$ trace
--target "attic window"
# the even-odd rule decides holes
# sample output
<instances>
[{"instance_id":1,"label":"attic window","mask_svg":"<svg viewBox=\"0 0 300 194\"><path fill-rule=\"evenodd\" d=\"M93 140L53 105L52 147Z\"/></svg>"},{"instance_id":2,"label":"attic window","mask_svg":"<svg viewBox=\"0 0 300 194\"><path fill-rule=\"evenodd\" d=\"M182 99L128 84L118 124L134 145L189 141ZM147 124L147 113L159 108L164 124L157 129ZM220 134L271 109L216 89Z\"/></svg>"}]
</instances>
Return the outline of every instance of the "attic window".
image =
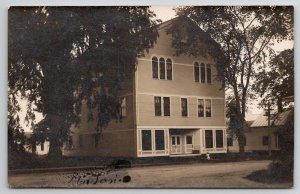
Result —
<instances>
[{"instance_id":1,"label":"attic window","mask_svg":"<svg viewBox=\"0 0 300 194\"><path fill-rule=\"evenodd\" d=\"M198 62L195 62L194 65L194 78L195 82L206 83L210 84L212 83L211 74L211 65L209 64L200 63L202 64L200 66Z\"/></svg>"},{"instance_id":2,"label":"attic window","mask_svg":"<svg viewBox=\"0 0 300 194\"><path fill-rule=\"evenodd\" d=\"M162 57L161 56L158 61L158 58L155 56L153 56L151 62L152 60L152 78L156 79L167 80L172 80L173 78L173 67L172 60L169 58L166 59Z\"/></svg>"}]
</instances>

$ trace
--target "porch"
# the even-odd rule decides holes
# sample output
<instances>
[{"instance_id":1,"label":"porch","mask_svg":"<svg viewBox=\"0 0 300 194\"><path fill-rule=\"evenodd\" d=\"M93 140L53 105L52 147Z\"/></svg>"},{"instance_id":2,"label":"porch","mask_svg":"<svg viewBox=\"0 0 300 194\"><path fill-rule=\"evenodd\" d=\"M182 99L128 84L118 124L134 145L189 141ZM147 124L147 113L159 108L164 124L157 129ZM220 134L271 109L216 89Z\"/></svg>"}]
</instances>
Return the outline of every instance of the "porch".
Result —
<instances>
[{"instance_id":1,"label":"porch","mask_svg":"<svg viewBox=\"0 0 300 194\"><path fill-rule=\"evenodd\" d=\"M171 128L167 129L138 129L137 134L137 157L170 156L184 156L199 155L209 153L227 153L226 131L224 128L218 129L208 129L194 128L190 129L182 128Z\"/></svg>"}]
</instances>

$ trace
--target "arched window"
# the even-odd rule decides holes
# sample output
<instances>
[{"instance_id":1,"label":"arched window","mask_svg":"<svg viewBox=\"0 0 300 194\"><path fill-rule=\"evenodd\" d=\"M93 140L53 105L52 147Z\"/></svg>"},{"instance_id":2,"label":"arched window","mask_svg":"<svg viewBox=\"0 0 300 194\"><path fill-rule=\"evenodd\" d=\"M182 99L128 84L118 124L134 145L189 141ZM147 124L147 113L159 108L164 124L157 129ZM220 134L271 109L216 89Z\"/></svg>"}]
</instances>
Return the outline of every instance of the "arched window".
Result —
<instances>
[{"instance_id":1,"label":"arched window","mask_svg":"<svg viewBox=\"0 0 300 194\"><path fill-rule=\"evenodd\" d=\"M165 68L165 59L164 58L160 58L159 62L160 72L160 79L165 79L165 71L166 73Z\"/></svg>"},{"instance_id":2,"label":"arched window","mask_svg":"<svg viewBox=\"0 0 300 194\"><path fill-rule=\"evenodd\" d=\"M209 64L207 64L207 83L211 83L211 65Z\"/></svg>"},{"instance_id":3,"label":"arched window","mask_svg":"<svg viewBox=\"0 0 300 194\"><path fill-rule=\"evenodd\" d=\"M152 74L153 78L158 79L158 58L157 57L153 57L152 60Z\"/></svg>"},{"instance_id":4,"label":"arched window","mask_svg":"<svg viewBox=\"0 0 300 194\"><path fill-rule=\"evenodd\" d=\"M199 64L200 63L196 62L194 64L194 74L195 82L199 82Z\"/></svg>"},{"instance_id":5,"label":"arched window","mask_svg":"<svg viewBox=\"0 0 300 194\"><path fill-rule=\"evenodd\" d=\"M166 62L167 76L167 80L172 80L172 60L171 59L167 59Z\"/></svg>"},{"instance_id":6,"label":"arched window","mask_svg":"<svg viewBox=\"0 0 300 194\"><path fill-rule=\"evenodd\" d=\"M201 63L201 83L205 83L206 81L206 77L205 68L205 64L203 63Z\"/></svg>"}]
</instances>

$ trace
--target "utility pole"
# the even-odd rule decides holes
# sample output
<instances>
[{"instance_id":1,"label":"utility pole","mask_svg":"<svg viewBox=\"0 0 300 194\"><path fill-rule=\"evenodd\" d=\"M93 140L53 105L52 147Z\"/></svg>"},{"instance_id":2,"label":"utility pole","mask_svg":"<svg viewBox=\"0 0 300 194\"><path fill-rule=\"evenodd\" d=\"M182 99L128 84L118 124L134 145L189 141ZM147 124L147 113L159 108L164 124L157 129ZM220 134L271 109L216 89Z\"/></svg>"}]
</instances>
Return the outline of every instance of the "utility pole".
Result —
<instances>
[{"instance_id":1,"label":"utility pole","mask_svg":"<svg viewBox=\"0 0 300 194\"><path fill-rule=\"evenodd\" d=\"M271 107L269 100L268 103L267 108L268 124L268 156L271 157L271 109L270 105Z\"/></svg>"}]
</instances>

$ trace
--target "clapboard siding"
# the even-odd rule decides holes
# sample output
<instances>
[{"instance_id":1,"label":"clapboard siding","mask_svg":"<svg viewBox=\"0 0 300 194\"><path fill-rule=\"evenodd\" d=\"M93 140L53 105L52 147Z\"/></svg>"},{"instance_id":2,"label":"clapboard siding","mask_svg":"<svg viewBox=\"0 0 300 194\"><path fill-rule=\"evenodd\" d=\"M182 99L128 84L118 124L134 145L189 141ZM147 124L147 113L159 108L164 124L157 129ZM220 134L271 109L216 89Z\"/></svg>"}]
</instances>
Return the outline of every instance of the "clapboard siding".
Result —
<instances>
[{"instance_id":1,"label":"clapboard siding","mask_svg":"<svg viewBox=\"0 0 300 194\"><path fill-rule=\"evenodd\" d=\"M138 107L138 126L172 126L176 127L185 126L225 126L224 103L224 99L212 99L212 117L206 117L202 118L197 116L197 98L192 97L188 97L188 117L181 117L181 106L180 97L175 96L171 96L171 116L155 116L154 99L154 95L146 95L140 94L137 99Z\"/></svg>"}]
</instances>

